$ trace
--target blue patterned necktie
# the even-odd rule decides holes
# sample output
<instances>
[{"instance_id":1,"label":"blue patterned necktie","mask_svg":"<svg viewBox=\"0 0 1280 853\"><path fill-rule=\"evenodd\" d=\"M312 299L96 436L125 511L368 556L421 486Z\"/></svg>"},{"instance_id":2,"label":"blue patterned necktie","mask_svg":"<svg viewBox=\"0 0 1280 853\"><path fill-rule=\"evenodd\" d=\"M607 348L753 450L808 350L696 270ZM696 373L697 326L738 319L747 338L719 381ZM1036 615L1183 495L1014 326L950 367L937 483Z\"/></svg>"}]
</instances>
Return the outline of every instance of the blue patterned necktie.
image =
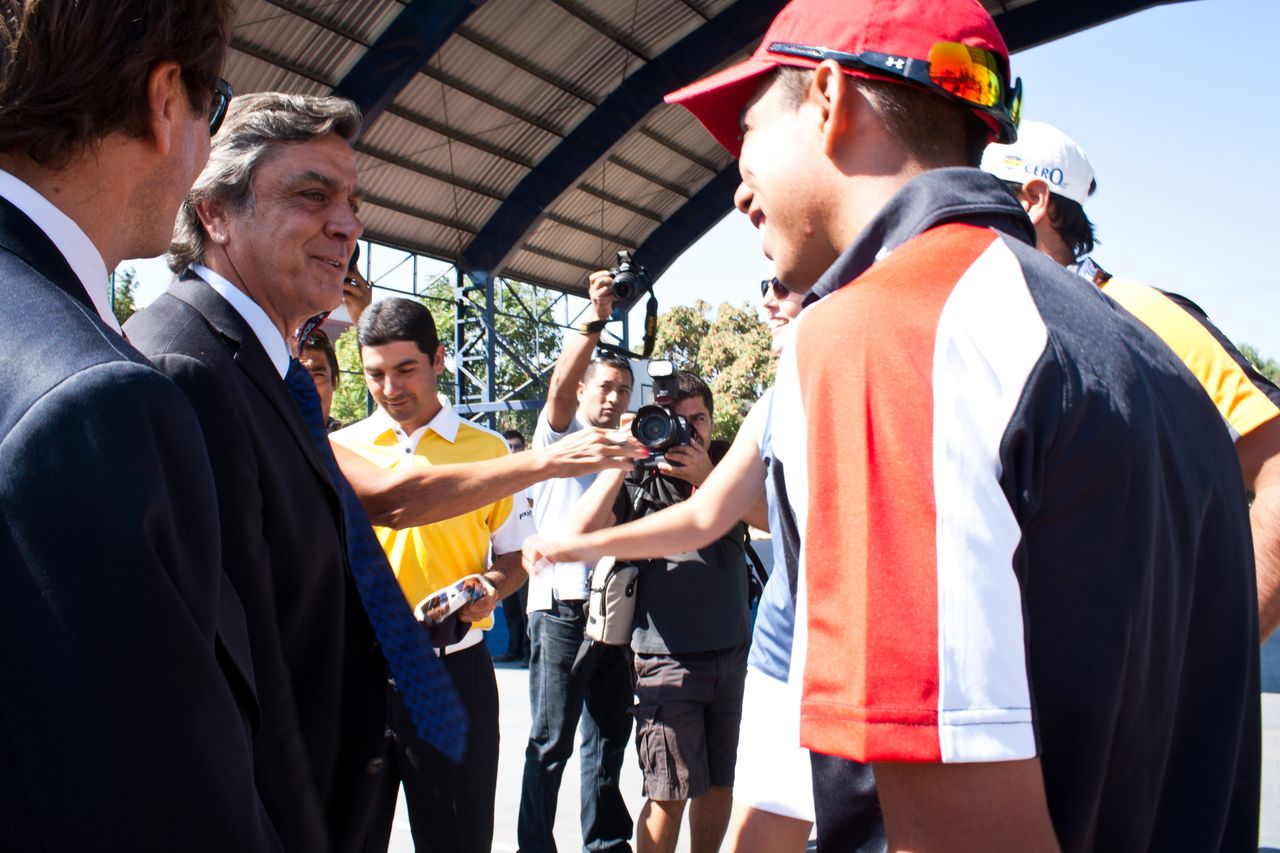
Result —
<instances>
[{"instance_id":1,"label":"blue patterned necktie","mask_svg":"<svg viewBox=\"0 0 1280 853\"><path fill-rule=\"evenodd\" d=\"M456 763L461 762L469 723L453 684L431 647L429 637L410 609L360 501L338 467L323 422L319 398L310 375L297 359L291 359L284 382L299 406L308 429L339 494L345 521L349 562L362 603L400 693L421 739Z\"/></svg>"}]
</instances>

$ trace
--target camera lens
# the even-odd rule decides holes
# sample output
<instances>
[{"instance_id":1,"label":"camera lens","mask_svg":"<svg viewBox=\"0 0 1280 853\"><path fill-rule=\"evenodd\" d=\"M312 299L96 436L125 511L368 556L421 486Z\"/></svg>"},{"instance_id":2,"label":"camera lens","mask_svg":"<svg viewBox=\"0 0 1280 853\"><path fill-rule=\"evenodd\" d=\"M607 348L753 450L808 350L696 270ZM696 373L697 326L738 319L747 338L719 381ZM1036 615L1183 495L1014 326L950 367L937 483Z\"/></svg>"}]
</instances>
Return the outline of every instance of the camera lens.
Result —
<instances>
[{"instance_id":1,"label":"camera lens","mask_svg":"<svg viewBox=\"0 0 1280 853\"><path fill-rule=\"evenodd\" d=\"M669 446L672 440L673 426L671 419L667 412L659 406L645 406L639 412L632 426L633 434L641 444L652 450L662 450Z\"/></svg>"},{"instance_id":2,"label":"camera lens","mask_svg":"<svg viewBox=\"0 0 1280 853\"><path fill-rule=\"evenodd\" d=\"M636 276L630 272L619 272L614 277L612 285L612 289L615 299L624 302L629 300L637 285Z\"/></svg>"}]
</instances>

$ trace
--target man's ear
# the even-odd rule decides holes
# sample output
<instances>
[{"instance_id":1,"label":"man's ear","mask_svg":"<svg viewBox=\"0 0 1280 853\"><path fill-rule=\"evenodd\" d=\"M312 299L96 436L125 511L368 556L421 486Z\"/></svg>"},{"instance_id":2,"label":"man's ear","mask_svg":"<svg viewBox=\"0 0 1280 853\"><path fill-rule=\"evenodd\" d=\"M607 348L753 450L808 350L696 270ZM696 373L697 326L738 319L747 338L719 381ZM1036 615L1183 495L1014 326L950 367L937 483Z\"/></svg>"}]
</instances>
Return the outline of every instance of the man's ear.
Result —
<instances>
[{"instance_id":1,"label":"man's ear","mask_svg":"<svg viewBox=\"0 0 1280 853\"><path fill-rule=\"evenodd\" d=\"M443 372L445 365L445 351L443 343L437 345L436 351L432 359L432 368L438 375Z\"/></svg>"},{"instance_id":2,"label":"man's ear","mask_svg":"<svg viewBox=\"0 0 1280 853\"><path fill-rule=\"evenodd\" d=\"M181 67L174 61L161 61L153 65L146 78L147 118L147 132L160 154L168 154L173 147L178 121L181 117L183 108L188 106L186 88L182 78Z\"/></svg>"},{"instance_id":3,"label":"man's ear","mask_svg":"<svg viewBox=\"0 0 1280 853\"><path fill-rule=\"evenodd\" d=\"M853 91L848 78L837 63L827 59L815 68L808 94L809 101L818 109L825 149L829 155L834 152L846 133L849 121L847 100Z\"/></svg>"},{"instance_id":4,"label":"man's ear","mask_svg":"<svg viewBox=\"0 0 1280 853\"><path fill-rule=\"evenodd\" d=\"M212 199L203 199L192 202L194 210L210 242L219 245L225 245L229 239L229 226L231 217L228 213L224 204Z\"/></svg>"},{"instance_id":5,"label":"man's ear","mask_svg":"<svg viewBox=\"0 0 1280 853\"><path fill-rule=\"evenodd\" d=\"M586 387L584 382L580 381L577 386L577 399L580 403L582 398L585 391Z\"/></svg>"},{"instance_id":6,"label":"man's ear","mask_svg":"<svg viewBox=\"0 0 1280 853\"><path fill-rule=\"evenodd\" d=\"M1038 226L1048 219L1050 207L1052 203L1050 190L1047 182L1041 179L1033 179L1023 184L1020 196L1020 201L1034 225Z\"/></svg>"}]
</instances>

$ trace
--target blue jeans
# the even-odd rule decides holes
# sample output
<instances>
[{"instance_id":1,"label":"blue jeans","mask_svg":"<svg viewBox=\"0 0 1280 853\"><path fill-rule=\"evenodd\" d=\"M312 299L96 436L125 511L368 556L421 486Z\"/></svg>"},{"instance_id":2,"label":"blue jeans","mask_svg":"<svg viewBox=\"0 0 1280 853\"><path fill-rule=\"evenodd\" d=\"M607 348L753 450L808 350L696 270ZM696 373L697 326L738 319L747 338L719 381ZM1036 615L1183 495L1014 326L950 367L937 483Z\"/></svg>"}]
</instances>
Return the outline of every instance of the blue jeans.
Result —
<instances>
[{"instance_id":1,"label":"blue jeans","mask_svg":"<svg viewBox=\"0 0 1280 853\"><path fill-rule=\"evenodd\" d=\"M582 642L585 624L584 601L556 601L550 610L529 613L531 652L529 678L532 725L527 747L518 824L518 842L521 853L540 853L557 850L553 835L558 795L564 767L573 750L575 730L581 717L582 750L581 759L581 817L583 849L595 853L629 853L633 824L617 785L631 728L632 670L627 647L596 646L589 661L577 675L571 675L571 668Z\"/></svg>"}]
</instances>

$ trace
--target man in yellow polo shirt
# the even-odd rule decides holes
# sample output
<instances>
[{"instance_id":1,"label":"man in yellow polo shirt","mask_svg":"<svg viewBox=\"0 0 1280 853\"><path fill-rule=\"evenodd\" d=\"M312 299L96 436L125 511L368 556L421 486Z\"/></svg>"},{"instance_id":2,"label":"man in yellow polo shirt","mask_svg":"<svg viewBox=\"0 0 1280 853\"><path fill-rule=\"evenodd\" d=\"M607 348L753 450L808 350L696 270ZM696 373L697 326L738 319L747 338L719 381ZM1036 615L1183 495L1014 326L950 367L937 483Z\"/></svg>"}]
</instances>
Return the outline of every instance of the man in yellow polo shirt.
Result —
<instances>
[{"instance_id":1,"label":"man in yellow polo shirt","mask_svg":"<svg viewBox=\"0 0 1280 853\"><path fill-rule=\"evenodd\" d=\"M992 144L984 151L982 169L1004 180L1026 209L1036 229L1038 249L1061 264L1075 269L1155 333L1174 351L1213 399L1234 441L1246 487L1253 493L1250 516L1255 551L1260 637L1264 641L1280 624L1280 416L1280 390L1258 372L1196 304L1182 297L1106 273L1088 257L1095 244L1094 225L1084 213L1083 204L1096 188L1093 169L1081 147L1055 127L1042 122L1024 121L1013 145Z\"/></svg>"},{"instance_id":2,"label":"man in yellow polo shirt","mask_svg":"<svg viewBox=\"0 0 1280 853\"><path fill-rule=\"evenodd\" d=\"M387 849L399 784L402 779L416 848L463 853L491 850L498 755L498 695L492 662L482 638L499 600L520 588L526 577L519 560L524 539L534 532L527 501L520 493L437 523L404 529L374 528L411 606L415 607L426 597L470 574L483 576L485 595L462 609L448 636L432 635L469 715L470 726L463 764L457 767L417 737L399 696L393 689L389 707L391 767L368 849ZM357 329L367 387L379 408L369 418L331 435L333 441L385 469L482 461L510 454L503 436L462 419L437 392L438 377L444 368L444 354L431 313L417 301L396 298L380 301L367 309Z\"/></svg>"}]
</instances>

